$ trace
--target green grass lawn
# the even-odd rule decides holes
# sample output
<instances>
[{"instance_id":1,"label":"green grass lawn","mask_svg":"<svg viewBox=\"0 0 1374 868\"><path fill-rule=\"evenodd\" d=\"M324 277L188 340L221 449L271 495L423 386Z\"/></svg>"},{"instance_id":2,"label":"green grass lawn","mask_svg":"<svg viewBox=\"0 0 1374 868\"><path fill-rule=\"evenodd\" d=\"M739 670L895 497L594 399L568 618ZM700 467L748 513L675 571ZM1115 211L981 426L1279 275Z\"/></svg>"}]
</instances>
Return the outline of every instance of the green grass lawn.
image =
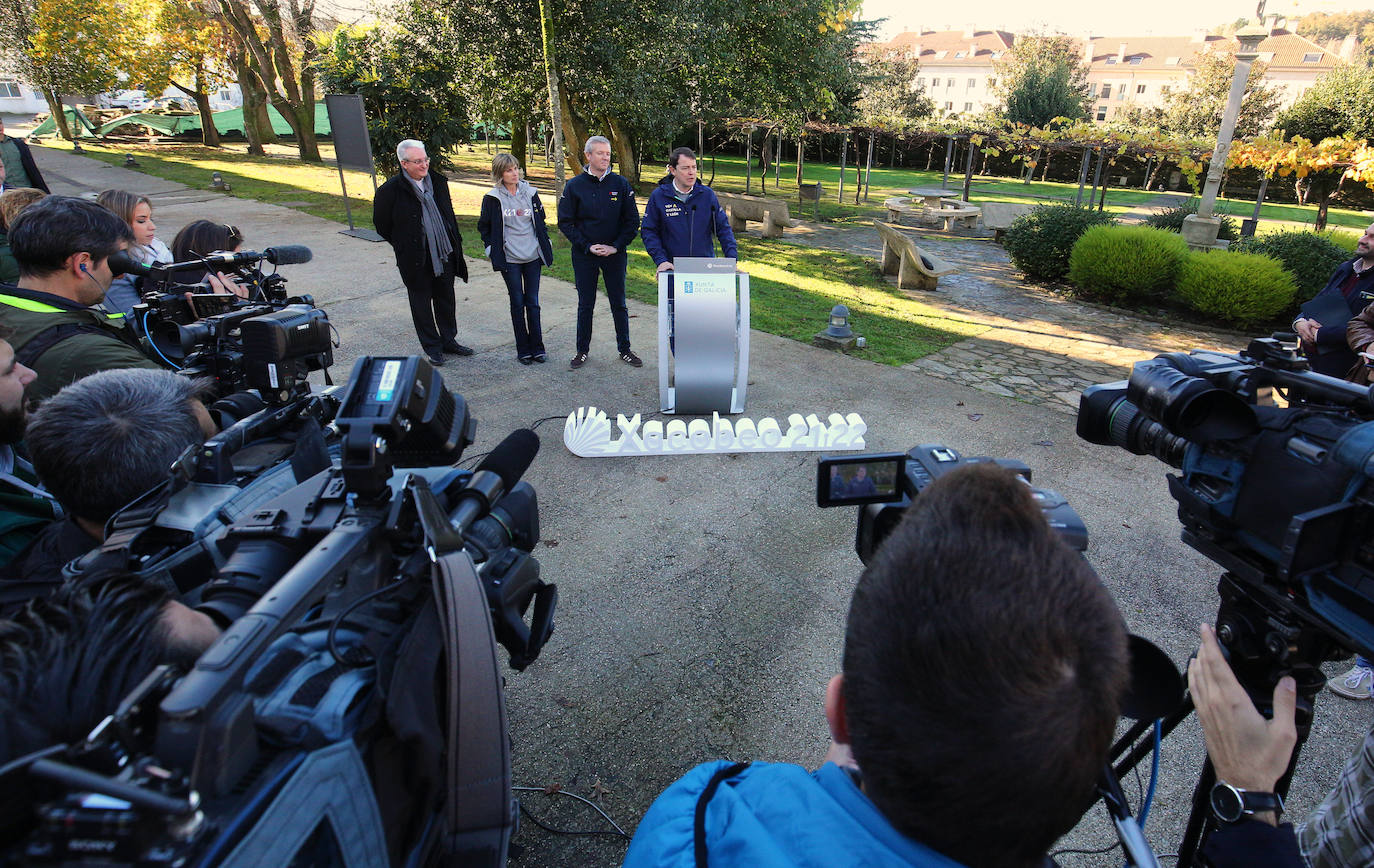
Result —
<instances>
[{"instance_id":1,"label":"green grass lawn","mask_svg":"<svg viewBox=\"0 0 1374 868\"><path fill-rule=\"evenodd\" d=\"M805 342L824 328L830 309L839 302L850 308L855 332L866 337L869 345L850 354L886 365L902 365L987 329L982 325L958 319L909 297L882 278L875 260L768 239L740 238L740 256L751 277L751 325L759 330ZM195 188L207 188L212 172L218 171L231 187L230 195L291 207L327 219L345 222L345 207L335 166L301 163L290 148L276 146L268 157L249 157L241 146L215 149L180 143L153 145L84 146L87 155L119 166L128 152L134 152L143 172ZM657 284L653 262L637 243L630 250L628 284L630 297L656 305ZM371 228L372 185L366 173L345 171L355 225ZM448 173L451 179L488 181L490 160L481 145L458 150L458 171ZM475 200L465 204L454 198L468 259L482 258L483 251L476 227L478 209ZM554 230L556 262L549 272L570 283L573 279L568 243ZM552 170L538 165L531 173L540 184L551 184ZM332 147L321 144L326 159L332 158ZM49 141L48 147L65 147L65 142Z\"/></svg>"}]
</instances>

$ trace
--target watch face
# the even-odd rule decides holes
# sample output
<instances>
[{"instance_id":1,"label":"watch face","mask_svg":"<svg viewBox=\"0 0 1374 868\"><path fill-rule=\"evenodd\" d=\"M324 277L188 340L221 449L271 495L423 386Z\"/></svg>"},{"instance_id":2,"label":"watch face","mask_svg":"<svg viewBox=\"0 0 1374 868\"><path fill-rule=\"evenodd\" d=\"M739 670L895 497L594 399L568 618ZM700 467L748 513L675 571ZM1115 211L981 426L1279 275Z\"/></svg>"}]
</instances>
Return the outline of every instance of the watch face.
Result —
<instances>
[{"instance_id":1,"label":"watch face","mask_svg":"<svg viewBox=\"0 0 1374 868\"><path fill-rule=\"evenodd\" d=\"M1222 783L1218 783L1211 789L1210 800L1212 808L1217 817L1225 822L1237 822L1243 815L1243 803L1240 793L1232 786Z\"/></svg>"}]
</instances>

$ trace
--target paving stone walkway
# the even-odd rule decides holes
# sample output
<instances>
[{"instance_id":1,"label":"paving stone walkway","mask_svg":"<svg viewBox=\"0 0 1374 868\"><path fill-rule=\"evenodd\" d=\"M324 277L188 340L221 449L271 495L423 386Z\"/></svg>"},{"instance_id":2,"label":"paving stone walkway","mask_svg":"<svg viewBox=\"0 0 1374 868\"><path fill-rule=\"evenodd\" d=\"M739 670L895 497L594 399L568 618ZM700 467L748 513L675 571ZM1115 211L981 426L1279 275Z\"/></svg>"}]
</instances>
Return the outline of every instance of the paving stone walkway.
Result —
<instances>
[{"instance_id":1,"label":"paving stone walkway","mask_svg":"<svg viewBox=\"0 0 1374 868\"><path fill-rule=\"evenodd\" d=\"M1201 348L1236 352L1248 343L1247 335L1135 315L1073 299L1024 283L1003 248L992 241L991 233L950 234L906 227L919 246L958 266L959 272L941 278L937 292L909 291L910 295L957 318L986 325L989 330L906 365L909 369L997 394L1076 414L1080 390L1089 385L1128 377L1132 364L1164 352ZM882 243L875 228L850 225L808 223L786 233L788 241L879 258Z\"/></svg>"}]
</instances>

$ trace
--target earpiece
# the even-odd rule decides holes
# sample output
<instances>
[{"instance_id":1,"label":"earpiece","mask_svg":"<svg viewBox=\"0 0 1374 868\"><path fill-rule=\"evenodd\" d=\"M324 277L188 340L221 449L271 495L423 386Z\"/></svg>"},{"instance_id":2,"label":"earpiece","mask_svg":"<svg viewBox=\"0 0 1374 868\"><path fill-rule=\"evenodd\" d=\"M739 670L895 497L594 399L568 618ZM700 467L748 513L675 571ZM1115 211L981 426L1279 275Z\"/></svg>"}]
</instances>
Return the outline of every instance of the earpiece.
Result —
<instances>
[{"instance_id":1,"label":"earpiece","mask_svg":"<svg viewBox=\"0 0 1374 868\"><path fill-rule=\"evenodd\" d=\"M79 265L79 269L84 272L88 272L87 264L83 263Z\"/></svg>"}]
</instances>

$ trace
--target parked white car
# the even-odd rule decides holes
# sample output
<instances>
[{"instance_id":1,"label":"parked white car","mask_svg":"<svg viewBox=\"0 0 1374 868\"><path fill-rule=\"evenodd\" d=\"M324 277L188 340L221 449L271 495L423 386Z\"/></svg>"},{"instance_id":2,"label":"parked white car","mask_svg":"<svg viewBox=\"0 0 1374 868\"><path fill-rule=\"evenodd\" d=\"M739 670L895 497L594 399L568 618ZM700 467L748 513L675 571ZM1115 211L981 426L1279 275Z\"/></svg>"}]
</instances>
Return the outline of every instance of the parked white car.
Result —
<instances>
[{"instance_id":1,"label":"parked white car","mask_svg":"<svg viewBox=\"0 0 1374 868\"><path fill-rule=\"evenodd\" d=\"M106 107L126 109L130 111L139 111L147 107L150 102L147 92L142 90L120 90L106 95L103 101Z\"/></svg>"}]
</instances>

